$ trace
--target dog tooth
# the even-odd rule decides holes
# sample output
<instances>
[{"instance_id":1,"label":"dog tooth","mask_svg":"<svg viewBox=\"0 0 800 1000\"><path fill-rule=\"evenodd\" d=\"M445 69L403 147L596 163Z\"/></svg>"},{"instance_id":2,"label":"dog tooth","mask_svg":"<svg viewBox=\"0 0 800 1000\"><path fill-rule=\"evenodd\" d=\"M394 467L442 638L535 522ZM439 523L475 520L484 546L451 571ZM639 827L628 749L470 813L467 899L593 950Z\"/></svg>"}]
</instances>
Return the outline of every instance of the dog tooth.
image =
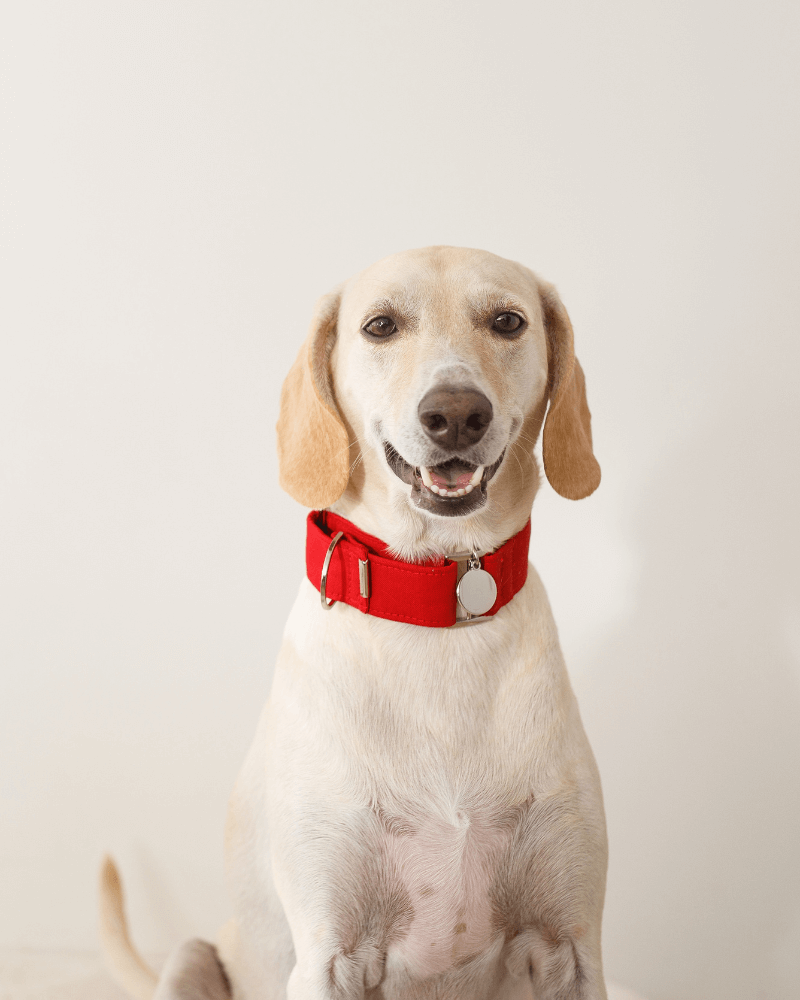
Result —
<instances>
[{"instance_id":1,"label":"dog tooth","mask_svg":"<svg viewBox=\"0 0 800 1000\"><path fill-rule=\"evenodd\" d=\"M426 486L430 488L433 484L430 472L428 468L420 465L420 473L423 481Z\"/></svg>"},{"instance_id":2,"label":"dog tooth","mask_svg":"<svg viewBox=\"0 0 800 1000\"><path fill-rule=\"evenodd\" d=\"M479 485L484 471L484 466L478 466L472 476L470 480L470 486L474 487Z\"/></svg>"},{"instance_id":3,"label":"dog tooth","mask_svg":"<svg viewBox=\"0 0 800 1000\"><path fill-rule=\"evenodd\" d=\"M465 491L466 492L464 488L460 488L456 491L457 495L461 496L465 495Z\"/></svg>"},{"instance_id":4,"label":"dog tooth","mask_svg":"<svg viewBox=\"0 0 800 1000\"><path fill-rule=\"evenodd\" d=\"M471 483L470 483L465 487L464 492L468 494L469 493L473 490L473 487Z\"/></svg>"}]
</instances>

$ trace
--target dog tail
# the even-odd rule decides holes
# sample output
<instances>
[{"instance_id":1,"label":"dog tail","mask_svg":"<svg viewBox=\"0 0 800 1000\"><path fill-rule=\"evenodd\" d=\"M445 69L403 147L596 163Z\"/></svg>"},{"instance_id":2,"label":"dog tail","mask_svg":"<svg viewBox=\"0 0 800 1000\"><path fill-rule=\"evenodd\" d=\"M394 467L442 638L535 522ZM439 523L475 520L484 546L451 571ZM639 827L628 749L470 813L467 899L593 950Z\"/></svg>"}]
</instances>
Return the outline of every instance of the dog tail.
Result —
<instances>
[{"instance_id":1,"label":"dog tail","mask_svg":"<svg viewBox=\"0 0 800 1000\"><path fill-rule=\"evenodd\" d=\"M124 908L124 896L118 869L110 856L106 856L101 867L99 890L100 918L100 935L103 952L110 972L119 985L135 1000L151 1000L155 992L158 978L155 972L147 965L130 940Z\"/></svg>"}]
</instances>

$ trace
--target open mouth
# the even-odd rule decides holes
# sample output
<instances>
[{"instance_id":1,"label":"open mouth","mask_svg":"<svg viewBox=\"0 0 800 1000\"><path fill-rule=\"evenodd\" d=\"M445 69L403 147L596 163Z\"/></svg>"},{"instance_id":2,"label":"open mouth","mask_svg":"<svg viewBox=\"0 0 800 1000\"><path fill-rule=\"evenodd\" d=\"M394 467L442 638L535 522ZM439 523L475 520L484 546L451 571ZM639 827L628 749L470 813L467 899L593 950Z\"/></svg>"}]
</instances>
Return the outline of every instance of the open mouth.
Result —
<instances>
[{"instance_id":1,"label":"open mouth","mask_svg":"<svg viewBox=\"0 0 800 1000\"><path fill-rule=\"evenodd\" d=\"M463 516L476 510L485 504L487 497L487 485L502 463L504 452L496 462L489 466L480 466L468 463L459 458L454 458L435 466L412 466L401 457L391 444L384 442L387 463L397 477L412 487L411 494L412 502L420 508L442 516Z\"/></svg>"}]
</instances>

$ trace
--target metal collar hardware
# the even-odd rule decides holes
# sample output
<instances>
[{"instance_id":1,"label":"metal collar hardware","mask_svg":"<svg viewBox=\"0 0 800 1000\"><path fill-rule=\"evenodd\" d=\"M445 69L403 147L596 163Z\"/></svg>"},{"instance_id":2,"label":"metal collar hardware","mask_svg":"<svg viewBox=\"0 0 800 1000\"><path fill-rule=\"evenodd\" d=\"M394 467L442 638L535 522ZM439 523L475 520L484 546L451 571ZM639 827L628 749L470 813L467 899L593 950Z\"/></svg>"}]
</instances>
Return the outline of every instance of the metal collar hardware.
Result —
<instances>
[{"instance_id":1,"label":"metal collar hardware","mask_svg":"<svg viewBox=\"0 0 800 1000\"><path fill-rule=\"evenodd\" d=\"M451 628L461 627L489 620L492 616L485 615L495 603L497 596L497 587L494 578L482 568L480 556L487 554L473 551L469 553L460 553L447 557L458 564L458 579L456 587L456 594L458 601L457 620Z\"/></svg>"},{"instance_id":2,"label":"metal collar hardware","mask_svg":"<svg viewBox=\"0 0 800 1000\"><path fill-rule=\"evenodd\" d=\"M326 610L330 610L336 602L332 600L328 601L326 598L326 592L327 576L331 558L336 545L343 536L345 532L339 531L334 535L328 548L324 559L320 581L320 596L322 607Z\"/></svg>"}]
</instances>

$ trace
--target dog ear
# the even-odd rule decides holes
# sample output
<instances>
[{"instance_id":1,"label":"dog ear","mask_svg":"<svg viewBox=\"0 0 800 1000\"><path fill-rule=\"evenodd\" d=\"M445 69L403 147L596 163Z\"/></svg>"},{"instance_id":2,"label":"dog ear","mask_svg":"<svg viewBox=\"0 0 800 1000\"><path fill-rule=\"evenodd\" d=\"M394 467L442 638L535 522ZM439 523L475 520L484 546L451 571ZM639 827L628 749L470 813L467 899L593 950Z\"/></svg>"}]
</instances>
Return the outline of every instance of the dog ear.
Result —
<instances>
[{"instance_id":1,"label":"dog ear","mask_svg":"<svg viewBox=\"0 0 800 1000\"><path fill-rule=\"evenodd\" d=\"M335 402L332 388L329 360L336 332L340 295L336 292L322 298L318 303L309 334L283 384L277 428L277 444L280 486L306 508L322 509L334 503L344 492L349 478L349 437Z\"/></svg>"},{"instance_id":2,"label":"dog ear","mask_svg":"<svg viewBox=\"0 0 800 1000\"><path fill-rule=\"evenodd\" d=\"M541 283L540 294L548 346L549 388L550 402L543 433L543 459L546 476L552 487L563 497L576 500L589 496L599 485L602 472L592 450L591 417L587 402L584 373L574 353L573 330L568 314L553 286Z\"/></svg>"}]
</instances>

